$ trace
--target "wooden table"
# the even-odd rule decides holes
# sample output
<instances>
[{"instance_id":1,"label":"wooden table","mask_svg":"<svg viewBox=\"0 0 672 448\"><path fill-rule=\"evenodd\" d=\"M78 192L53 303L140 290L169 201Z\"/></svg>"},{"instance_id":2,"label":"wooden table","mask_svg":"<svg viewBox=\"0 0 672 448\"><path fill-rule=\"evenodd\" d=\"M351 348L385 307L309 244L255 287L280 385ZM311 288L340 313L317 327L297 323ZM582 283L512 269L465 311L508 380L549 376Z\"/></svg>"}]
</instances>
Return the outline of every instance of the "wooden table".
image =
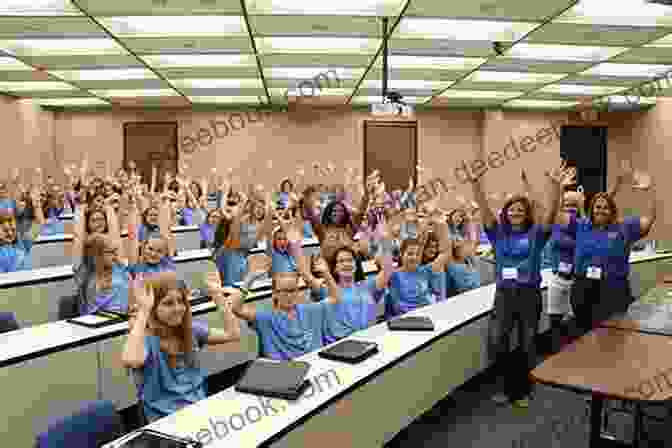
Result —
<instances>
[{"instance_id":1,"label":"wooden table","mask_svg":"<svg viewBox=\"0 0 672 448\"><path fill-rule=\"evenodd\" d=\"M573 391L579 393L592 395L590 423L590 448L595 448L610 440L601 435L601 417L605 399L627 400L636 403L659 403L672 398L672 359L669 355L672 351L672 338L664 336L613 328L598 328L565 347L562 351L548 359L530 373L531 379L536 382ZM633 446L637 447L641 422L638 417L635 422L635 434Z\"/></svg>"}]
</instances>

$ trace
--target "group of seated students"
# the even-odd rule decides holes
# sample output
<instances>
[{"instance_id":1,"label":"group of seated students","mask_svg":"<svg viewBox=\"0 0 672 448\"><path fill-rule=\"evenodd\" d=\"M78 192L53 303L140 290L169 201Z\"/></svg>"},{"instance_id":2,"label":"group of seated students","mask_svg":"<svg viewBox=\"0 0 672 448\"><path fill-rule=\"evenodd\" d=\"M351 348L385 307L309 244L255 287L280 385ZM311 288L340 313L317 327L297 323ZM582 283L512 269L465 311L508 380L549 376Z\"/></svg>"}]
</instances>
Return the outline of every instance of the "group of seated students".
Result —
<instances>
[{"instance_id":1,"label":"group of seated students","mask_svg":"<svg viewBox=\"0 0 672 448\"><path fill-rule=\"evenodd\" d=\"M585 332L632 301L628 284L630 247L648 234L655 219L655 201L646 217L620 217L613 198L615 192L595 194L584 213L583 193L569 190L576 172L563 166L548 173L547 200L538 199L523 174L524 194L487 196L480 180L473 181L474 200L448 212L438 207L439 197L418 205L412 181L407 191L387 191L378 171L364 178L346 169L344 181L333 186L306 184L303 169L282 182L278 193L258 185L237 185L230 172L216 182L194 182L184 176L165 176L162 188L156 188L156 170L149 186L143 185L133 166L104 181L91 179L85 162L66 195L75 214L75 283L83 314L104 310L127 312L131 315L129 336L122 355L123 363L134 372L145 416L151 421L205 398L205 382L196 353L206 345L236 342L240 337L239 319L247 321L260 339L260 356L281 360L293 359L375 324L380 303L387 319L481 286L475 251L485 236L495 250L496 290L490 325L491 352L504 368L505 396L495 398L525 407L531 389L527 376L535 361L534 339L542 310L541 271L545 258L553 272L545 309L555 329L571 311ZM223 314L225 329L216 329L192 320L189 287L177 278L171 225L191 222L200 214L202 247L210 249L217 272L208 277L208 293ZM55 213L41 203L55 204L53 181L44 187L38 183L29 189L17 184L14 198L7 185L0 185L0 200L6 207L0 227L1 258L7 272L25 268L30 249L19 229L25 207L31 206L31 224L44 225ZM270 275L272 286L272 308L258 307L246 301L255 282ZM635 190L651 190L651 182L625 166L619 184L631 176ZM508 349L510 334L517 325L523 359L510 359ZM318 238L320 249L311 253L301 245L305 238ZM218 205L209 211L206 198L209 191L216 192ZM265 254L250 255L251 249L266 241ZM366 262L377 265L375 275L366 275ZM128 238L120 239L120 229L127 229ZM498 201L500 206L496 213L489 207Z\"/></svg>"}]
</instances>

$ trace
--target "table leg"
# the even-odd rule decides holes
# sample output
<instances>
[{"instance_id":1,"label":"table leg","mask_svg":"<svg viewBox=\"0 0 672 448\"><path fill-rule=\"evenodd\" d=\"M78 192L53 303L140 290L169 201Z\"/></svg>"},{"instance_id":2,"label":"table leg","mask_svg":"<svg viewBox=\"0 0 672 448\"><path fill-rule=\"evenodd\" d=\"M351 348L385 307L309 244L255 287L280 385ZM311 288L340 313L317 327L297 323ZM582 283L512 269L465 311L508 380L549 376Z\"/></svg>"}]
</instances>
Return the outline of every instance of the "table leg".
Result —
<instances>
[{"instance_id":1,"label":"table leg","mask_svg":"<svg viewBox=\"0 0 672 448\"><path fill-rule=\"evenodd\" d=\"M593 394L592 396L590 416L590 427L589 448L599 448L601 443L602 417L602 413L604 405L604 399L601 395Z\"/></svg>"}]
</instances>

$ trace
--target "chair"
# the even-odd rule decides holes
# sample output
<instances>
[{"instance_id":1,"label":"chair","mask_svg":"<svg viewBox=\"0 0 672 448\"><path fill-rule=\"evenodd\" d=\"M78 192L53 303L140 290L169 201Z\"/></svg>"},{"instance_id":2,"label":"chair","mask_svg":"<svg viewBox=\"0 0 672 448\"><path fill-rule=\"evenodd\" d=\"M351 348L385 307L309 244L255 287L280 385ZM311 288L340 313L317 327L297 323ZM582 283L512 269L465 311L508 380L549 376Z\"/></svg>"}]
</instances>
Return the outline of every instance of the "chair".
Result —
<instances>
[{"instance_id":1,"label":"chair","mask_svg":"<svg viewBox=\"0 0 672 448\"><path fill-rule=\"evenodd\" d=\"M17 330L20 328L16 320L15 314L10 312L0 312L0 333L4 333Z\"/></svg>"},{"instance_id":2,"label":"chair","mask_svg":"<svg viewBox=\"0 0 672 448\"><path fill-rule=\"evenodd\" d=\"M58 319L61 320L71 319L80 316L80 311L79 296L61 296L58 301Z\"/></svg>"},{"instance_id":3,"label":"chair","mask_svg":"<svg viewBox=\"0 0 672 448\"><path fill-rule=\"evenodd\" d=\"M96 401L87 403L79 412L71 416L60 419L51 424L46 431L39 434L36 440L36 448L86 448L97 447L103 444L108 443L120 437L123 433L123 426L121 418L115 410L111 401Z\"/></svg>"}]
</instances>

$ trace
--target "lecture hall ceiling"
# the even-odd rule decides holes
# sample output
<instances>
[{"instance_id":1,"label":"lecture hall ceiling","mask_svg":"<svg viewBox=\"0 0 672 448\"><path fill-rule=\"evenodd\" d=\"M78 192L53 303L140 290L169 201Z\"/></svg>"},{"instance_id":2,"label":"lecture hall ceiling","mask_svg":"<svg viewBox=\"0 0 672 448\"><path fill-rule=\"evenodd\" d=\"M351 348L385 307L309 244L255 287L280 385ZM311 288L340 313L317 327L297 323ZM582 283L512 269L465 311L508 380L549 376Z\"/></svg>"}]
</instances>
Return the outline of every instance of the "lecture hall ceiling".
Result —
<instances>
[{"instance_id":1,"label":"lecture hall ceiling","mask_svg":"<svg viewBox=\"0 0 672 448\"><path fill-rule=\"evenodd\" d=\"M282 105L308 89L296 90L299 84L325 72L319 88L309 89L315 101L359 105L380 101L382 89L382 51L385 39L389 48L389 88L402 94L406 102L433 107L472 108L568 109L590 100L623 101L624 93L672 70L672 7L648 3L644 0L472 0L468 1L422 0L4 0L0 1L0 92L55 107L126 106L252 105L263 104ZM672 96L667 83L658 83L657 96ZM387 33L383 32L383 17L388 17ZM655 103L655 97L640 100Z\"/></svg>"}]
</instances>

